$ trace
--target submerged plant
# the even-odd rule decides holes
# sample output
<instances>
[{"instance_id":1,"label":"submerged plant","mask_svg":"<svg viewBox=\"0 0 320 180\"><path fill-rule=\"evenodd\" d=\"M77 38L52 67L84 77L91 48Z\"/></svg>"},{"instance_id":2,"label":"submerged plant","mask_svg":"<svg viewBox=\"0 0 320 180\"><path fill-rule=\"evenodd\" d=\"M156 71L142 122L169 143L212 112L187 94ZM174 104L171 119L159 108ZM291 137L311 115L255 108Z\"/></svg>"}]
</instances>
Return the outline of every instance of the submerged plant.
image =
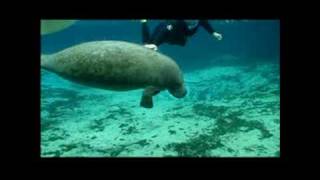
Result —
<instances>
[{"instance_id":1,"label":"submerged plant","mask_svg":"<svg viewBox=\"0 0 320 180\"><path fill-rule=\"evenodd\" d=\"M178 154L178 156L189 157L201 157L210 156L210 150L218 148L223 146L223 145L218 137L210 135L203 134L201 135L196 137L189 140L189 141L181 143L172 143L167 145L164 149L167 150L171 149L172 150L176 151Z\"/></svg>"},{"instance_id":2,"label":"submerged plant","mask_svg":"<svg viewBox=\"0 0 320 180\"><path fill-rule=\"evenodd\" d=\"M197 104L193 106L193 112L201 116L205 116L211 118L215 120L215 126L206 134L201 134L191 139L186 142L180 143L176 143L168 144L165 148L165 150L173 150L177 152L179 156L186 156L195 157L210 156L210 151L214 149L223 147L224 146L220 140L222 136L228 133L247 132L252 130L257 129L262 133L260 139L268 138L272 136L272 135L265 127L262 122L256 121L249 121L242 118L241 117L243 113L242 111L231 111L230 108L223 106L216 106L201 104ZM228 148L229 153L234 151L232 149Z\"/></svg>"},{"instance_id":3,"label":"submerged plant","mask_svg":"<svg viewBox=\"0 0 320 180\"><path fill-rule=\"evenodd\" d=\"M211 118L215 118L222 115L227 111L227 107L223 106L217 106L201 104L194 104L192 108L194 113L201 116L205 116Z\"/></svg>"},{"instance_id":4,"label":"submerged plant","mask_svg":"<svg viewBox=\"0 0 320 180\"><path fill-rule=\"evenodd\" d=\"M48 117L50 118L54 118L58 117L62 115L64 110L69 109L73 110L81 105L81 102L87 97L85 96L79 95L79 92L77 91L59 88L45 88L41 90L41 111L46 111L49 113ZM53 97L57 98L61 98L64 100L56 100L50 103L46 103L46 99Z\"/></svg>"}]
</instances>

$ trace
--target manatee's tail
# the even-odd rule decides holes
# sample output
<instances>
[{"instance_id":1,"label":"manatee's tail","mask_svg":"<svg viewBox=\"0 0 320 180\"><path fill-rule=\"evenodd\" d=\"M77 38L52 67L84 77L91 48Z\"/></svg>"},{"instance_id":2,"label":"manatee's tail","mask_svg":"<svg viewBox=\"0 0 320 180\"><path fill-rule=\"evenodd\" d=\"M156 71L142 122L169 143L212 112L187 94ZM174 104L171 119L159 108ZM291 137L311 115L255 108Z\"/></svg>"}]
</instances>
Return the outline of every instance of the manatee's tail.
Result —
<instances>
[{"instance_id":1,"label":"manatee's tail","mask_svg":"<svg viewBox=\"0 0 320 180\"><path fill-rule=\"evenodd\" d=\"M49 57L51 55L47 55L41 54L40 65L41 63L41 68L48 69L48 65Z\"/></svg>"},{"instance_id":2,"label":"manatee's tail","mask_svg":"<svg viewBox=\"0 0 320 180\"><path fill-rule=\"evenodd\" d=\"M42 54L41 55L41 60L40 58L41 67L44 67L44 64L46 60L44 59L46 59L46 55Z\"/></svg>"}]
</instances>

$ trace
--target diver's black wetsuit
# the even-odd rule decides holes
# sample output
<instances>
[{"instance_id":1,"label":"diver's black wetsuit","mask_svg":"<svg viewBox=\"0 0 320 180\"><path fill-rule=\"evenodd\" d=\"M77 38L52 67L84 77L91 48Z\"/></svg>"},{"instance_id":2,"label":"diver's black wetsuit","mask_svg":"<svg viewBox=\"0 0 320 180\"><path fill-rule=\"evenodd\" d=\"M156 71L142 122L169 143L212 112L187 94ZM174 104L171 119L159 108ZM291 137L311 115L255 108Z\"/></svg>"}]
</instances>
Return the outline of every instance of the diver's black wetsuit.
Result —
<instances>
[{"instance_id":1,"label":"diver's black wetsuit","mask_svg":"<svg viewBox=\"0 0 320 180\"><path fill-rule=\"evenodd\" d=\"M200 26L202 26L207 32L211 34L216 31L212 28L212 27L207 20L199 20L199 21L196 26L190 29L188 28L188 24L183 20L167 20L167 21L160 23L155 29L152 35L150 37L149 29L147 25L147 23L142 23L142 34L143 38L142 40L144 44L154 44L158 46L163 43L167 43L172 44L184 46L185 45L187 41L187 37L194 35ZM168 25L172 25L172 29L170 31L167 27Z\"/></svg>"}]
</instances>

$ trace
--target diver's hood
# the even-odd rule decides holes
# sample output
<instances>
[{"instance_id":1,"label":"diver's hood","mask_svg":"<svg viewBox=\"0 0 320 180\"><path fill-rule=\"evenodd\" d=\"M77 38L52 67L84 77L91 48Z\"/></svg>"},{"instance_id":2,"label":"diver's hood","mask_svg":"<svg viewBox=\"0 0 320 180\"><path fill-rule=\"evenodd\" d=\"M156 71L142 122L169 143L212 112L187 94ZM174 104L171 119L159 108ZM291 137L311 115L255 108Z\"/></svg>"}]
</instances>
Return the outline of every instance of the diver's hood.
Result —
<instances>
[{"instance_id":1,"label":"diver's hood","mask_svg":"<svg viewBox=\"0 0 320 180\"><path fill-rule=\"evenodd\" d=\"M199 20L184 20L188 26L189 29L195 28L198 24L199 22Z\"/></svg>"}]
</instances>

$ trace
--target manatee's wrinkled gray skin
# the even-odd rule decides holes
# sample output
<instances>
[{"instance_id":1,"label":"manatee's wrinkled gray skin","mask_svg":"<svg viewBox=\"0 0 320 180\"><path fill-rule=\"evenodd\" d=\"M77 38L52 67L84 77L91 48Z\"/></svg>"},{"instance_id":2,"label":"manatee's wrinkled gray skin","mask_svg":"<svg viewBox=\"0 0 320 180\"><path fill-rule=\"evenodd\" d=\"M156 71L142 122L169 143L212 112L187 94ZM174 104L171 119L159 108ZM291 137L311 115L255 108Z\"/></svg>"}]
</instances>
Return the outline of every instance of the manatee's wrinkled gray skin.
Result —
<instances>
[{"instance_id":1,"label":"manatee's wrinkled gray skin","mask_svg":"<svg viewBox=\"0 0 320 180\"><path fill-rule=\"evenodd\" d=\"M187 92L184 84L183 75L178 66L172 59L158 52L151 50L140 45L121 41L94 41L80 44L51 55L41 55L41 67L57 74L66 79L85 85L109 90L124 91L145 88L141 100L140 105L146 108L152 108L153 104L152 97L161 91L167 89L174 96L178 98L184 97Z\"/></svg>"}]
</instances>

